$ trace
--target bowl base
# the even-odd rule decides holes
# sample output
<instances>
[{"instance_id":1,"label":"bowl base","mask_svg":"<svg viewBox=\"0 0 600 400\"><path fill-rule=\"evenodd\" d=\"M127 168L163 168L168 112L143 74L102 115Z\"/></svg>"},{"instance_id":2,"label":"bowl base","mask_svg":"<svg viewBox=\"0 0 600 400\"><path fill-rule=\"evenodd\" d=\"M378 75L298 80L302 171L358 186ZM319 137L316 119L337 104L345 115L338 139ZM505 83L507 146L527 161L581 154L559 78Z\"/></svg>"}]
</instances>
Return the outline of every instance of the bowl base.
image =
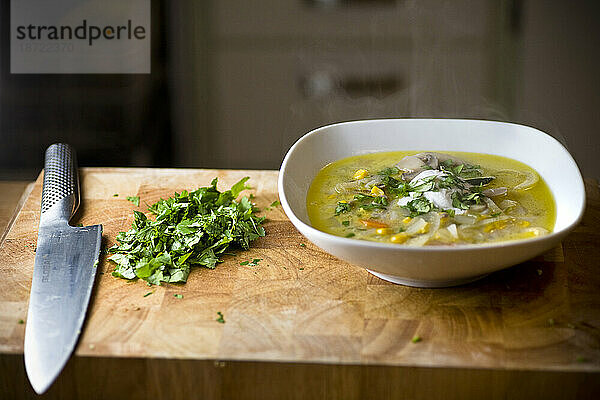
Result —
<instances>
[{"instance_id":1,"label":"bowl base","mask_svg":"<svg viewBox=\"0 0 600 400\"><path fill-rule=\"evenodd\" d=\"M449 287L467 284L483 278L490 274L477 275L479 276L465 278L450 280L419 280L409 279L377 272L367 269L368 272L381 279L397 284L414 287L423 288L438 288Z\"/></svg>"}]
</instances>

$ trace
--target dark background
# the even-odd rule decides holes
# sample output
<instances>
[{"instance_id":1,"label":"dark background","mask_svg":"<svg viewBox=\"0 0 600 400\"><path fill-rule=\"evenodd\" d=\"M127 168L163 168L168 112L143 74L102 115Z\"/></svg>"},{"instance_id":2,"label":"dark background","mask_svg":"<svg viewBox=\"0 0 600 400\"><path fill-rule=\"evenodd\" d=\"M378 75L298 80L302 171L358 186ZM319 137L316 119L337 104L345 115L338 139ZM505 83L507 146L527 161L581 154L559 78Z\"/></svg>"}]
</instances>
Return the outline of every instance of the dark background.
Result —
<instances>
[{"instance_id":1,"label":"dark background","mask_svg":"<svg viewBox=\"0 0 600 400\"><path fill-rule=\"evenodd\" d=\"M586 177L600 178L596 160L600 147L600 77L600 32L597 20L600 7L593 1L494 0L456 1L333 0L193 1L152 1L152 74L142 75L10 75L9 45L10 1L0 2L0 179L33 179L40 172L45 146L62 140L76 146L81 166L157 166L277 169L287 149L295 140L313 128L336 121L386 117L468 117L521 122L546 131L567 145Z\"/></svg>"}]
</instances>

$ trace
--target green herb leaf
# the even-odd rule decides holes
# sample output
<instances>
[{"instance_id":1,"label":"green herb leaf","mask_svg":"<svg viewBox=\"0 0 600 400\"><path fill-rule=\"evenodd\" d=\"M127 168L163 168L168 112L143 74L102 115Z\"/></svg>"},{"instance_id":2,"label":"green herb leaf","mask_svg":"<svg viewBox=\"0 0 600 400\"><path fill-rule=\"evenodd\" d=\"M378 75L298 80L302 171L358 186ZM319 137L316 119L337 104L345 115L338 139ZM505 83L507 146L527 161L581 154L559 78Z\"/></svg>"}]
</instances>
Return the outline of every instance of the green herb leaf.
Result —
<instances>
[{"instance_id":1,"label":"green herb leaf","mask_svg":"<svg viewBox=\"0 0 600 400\"><path fill-rule=\"evenodd\" d=\"M127 196L127 200L131 202L136 206L139 206L140 200L141 199L137 196Z\"/></svg>"},{"instance_id":2,"label":"green herb leaf","mask_svg":"<svg viewBox=\"0 0 600 400\"><path fill-rule=\"evenodd\" d=\"M142 297L147 297L153 294L153 292L148 292Z\"/></svg>"},{"instance_id":3,"label":"green herb leaf","mask_svg":"<svg viewBox=\"0 0 600 400\"><path fill-rule=\"evenodd\" d=\"M183 295L181 294L174 294L174 297L180 299L184 298L183 297Z\"/></svg>"},{"instance_id":4,"label":"green herb leaf","mask_svg":"<svg viewBox=\"0 0 600 400\"><path fill-rule=\"evenodd\" d=\"M355 194L353 198L355 201L364 202L362 201L373 200L374 198L374 196L366 195L367 194L357 193L359 194Z\"/></svg>"},{"instance_id":5,"label":"green herb leaf","mask_svg":"<svg viewBox=\"0 0 600 400\"><path fill-rule=\"evenodd\" d=\"M258 258L256 258L251 261L246 261L240 262L240 265L245 266L257 266L260 261L262 261L262 259Z\"/></svg>"},{"instance_id":6,"label":"green herb leaf","mask_svg":"<svg viewBox=\"0 0 600 400\"><path fill-rule=\"evenodd\" d=\"M272 202L270 206L272 207L276 207L280 205L280 203L277 199L276 201Z\"/></svg>"},{"instance_id":7,"label":"green herb leaf","mask_svg":"<svg viewBox=\"0 0 600 400\"><path fill-rule=\"evenodd\" d=\"M455 192L451 194L452 204L453 207L465 210L469 209L469 206L473 204L478 204L481 202L482 196L481 194L476 192L474 193L461 194L460 192Z\"/></svg>"},{"instance_id":8,"label":"green herb leaf","mask_svg":"<svg viewBox=\"0 0 600 400\"><path fill-rule=\"evenodd\" d=\"M424 192L433 190L435 187L435 182L436 176L431 176L426 178L422 179L420 184L413 186L408 185L408 189L409 191L420 192Z\"/></svg>"},{"instance_id":9,"label":"green herb leaf","mask_svg":"<svg viewBox=\"0 0 600 400\"><path fill-rule=\"evenodd\" d=\"M407 203L406 208L411 211L411 216L415 216L427 213L433 210L434 208L433 204L426 198L421 196L412 200Z\"/></svg>"},{"instance_id":10,"label":"green herb leaf","mask_svg":"<svg viewBox=\"0 0 600 400\"><path fill-rule=\"evenodd\" d=\"M221 313L223 312L217 311L218 318L216 320L217 322L225 324L223 323L227 322L224 320L224 315Z\"/></svg>"},{"instance_id":11,"label":"green herb leaf","mask_svg":"<svg viewBox=\"0 0 600 400\"><path fill-rule=\"evenodd\" d=\"M387 197L383 196L370 196L362 194L358 194L354 196L355 201L362 202L358 207L364 210L384 209L388 206L388 201ZM372 201L369 203L364 205L364 201Z\"/></svg>"},{"instance_id":12,"label":"green herb leaf","mask_svg":"<svg viewBox=\"0 0 600 400\"><path fill-rule=\"evenodd\" d=\"M342 225L347 226L351 225L350 224L350 221L348 220L344 221L342 221Z\"/></svg>"},{"instance_id":13,"label":"green herb leaf","mask_svg":"<svg viewBox=\"0 0 600 400\"><path fill-rule=\"evenodd\" d=\"M241 191L249 188L244 184L249 178L244 178L238 182L229 190L222 192L217 190L217 179L215 178L209 187L202 187L192 192L184 191L166 199L162 199L148 207L148 211L155 217L151 219L141 212L134 210L134 218L130 231L120 232L116 238L118 243L108 250L112 254L108 259L116 264L112 274L117 277L128 279L141 278L152 284L186 282L191 269L196 266L200 266L213 269L219 261L218 255L223 254L232 246L248 249L251 241L265 235L264 229L261 225L265 218L256 216L254 206L246 196L236 200Z\"/></svg>"},{"instance_id":14,"label":"green herb leaf","mask_svg":"<svg viewBox=\"0 0 600 400\"><path fill-rule=\"evenodd\" d=\"M350 204L346 202L343 202L339 201L336 206L335 213L336 216L341 214L342 213L348 212L351 208Z\"/></svg>"},{"instance_id":15,"label":"green herb leaf","mask_svg":"<svg viewBox=\"0 0 600 400\"><path fill-rule=\"evenodd\" d=\"M423 340L422 339L419 335L418 335L416 335L412 337L411 342L413 343L417 343Z\"/></svg>"},{"instance_id":16,"label":"green herb leaf","mask_svg":"<svg viewBox=\"0 0 600 400\"><path fill-rule=\"evenodd\" d=\"M399 174L400 170L396 167L387 167L378 174L388 176L395 175Z\"/></svg>"}]
</instances>

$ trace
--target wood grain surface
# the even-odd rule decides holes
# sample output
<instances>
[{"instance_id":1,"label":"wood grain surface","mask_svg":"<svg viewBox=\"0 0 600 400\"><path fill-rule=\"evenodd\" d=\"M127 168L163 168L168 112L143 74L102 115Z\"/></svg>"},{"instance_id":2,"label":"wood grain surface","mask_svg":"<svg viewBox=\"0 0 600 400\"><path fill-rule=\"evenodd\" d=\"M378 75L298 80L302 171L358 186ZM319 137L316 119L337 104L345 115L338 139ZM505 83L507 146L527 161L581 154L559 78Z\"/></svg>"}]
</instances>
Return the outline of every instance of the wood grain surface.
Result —
<instances>
[{"instance_id":1,"label":"wood grain surface","mask_svg":"<svg viewBox=\"0 0 600 400\"><path fill-rule=\"evenodd\" d=\"M2 243L5 235L16 218L23 204L33 187L33 183L26 181L0 181L2 198L0 202L0 243Z\"/></svg>"},{"instance_id":2,"label":"wood grain surface","mask_svg":"<svg viewBox=\"0 0 600 400\"><path fill-rule=\"evenodd\" d=\"M321 251L299 234L278 206L265 212L267 236L254 242L250 250L225 257L215 270L193 269L187 284L149 287L143 281L129 282L111 277L112 265L102 259L85 327L75 355L48 395L48 399L95 393L91 398L331 398L388 398L403 393L402 398L503 398L531 398L531 394L547 393L546 398L586 398L600 393L600 233L600 195L597 184L587 184L588 207L582 224L558 247L536 259L496 273L470 285L443 289L419 289L390 284ZM104 224L103 246L112 246L116 234L130 227L133 209L144 211L146 205L179 191L207 185L217 175L222 189L249 175L258 206L264 209L277 199L277 171L86 168L81 170L82 204L71 224ZM15 399L32 397L22 366L23 342L28 302L39 219L41 183L39 178L0 247L0 397L9 392ZM127 201L125 196L141 196L140 208ZM257 266L242 266L239 262L261 258ZM218 310L223 313L226 323L216 322ZM118 391L129 387L126 397L119 397ZM410 340L417 334L423 339L416 344Z\"/></svg>"}]
</instances>

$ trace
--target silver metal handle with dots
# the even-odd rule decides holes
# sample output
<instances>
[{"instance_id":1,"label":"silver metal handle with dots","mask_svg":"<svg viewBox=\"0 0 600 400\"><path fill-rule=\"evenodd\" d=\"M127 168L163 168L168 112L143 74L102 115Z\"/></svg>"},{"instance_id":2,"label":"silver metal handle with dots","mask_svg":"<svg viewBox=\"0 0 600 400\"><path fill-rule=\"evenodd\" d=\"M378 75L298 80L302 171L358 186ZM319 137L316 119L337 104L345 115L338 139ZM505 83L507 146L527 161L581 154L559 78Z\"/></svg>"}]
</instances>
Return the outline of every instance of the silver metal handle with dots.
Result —
<instances>
[{"instance_id":1,"label":"silver metal handle with dots","mask_svg":"<svg viewBox=\"0 0 600 400\"><path fill-rule=\"evenodd\" d=\"M79 204L79 185L76 155L74 149L67 144L61 143L57 143L48 147L45 154L45 158L41 210L41 222L51 223L54 222L68 222L77 209Z\"/></svg>"}]
</instances>

